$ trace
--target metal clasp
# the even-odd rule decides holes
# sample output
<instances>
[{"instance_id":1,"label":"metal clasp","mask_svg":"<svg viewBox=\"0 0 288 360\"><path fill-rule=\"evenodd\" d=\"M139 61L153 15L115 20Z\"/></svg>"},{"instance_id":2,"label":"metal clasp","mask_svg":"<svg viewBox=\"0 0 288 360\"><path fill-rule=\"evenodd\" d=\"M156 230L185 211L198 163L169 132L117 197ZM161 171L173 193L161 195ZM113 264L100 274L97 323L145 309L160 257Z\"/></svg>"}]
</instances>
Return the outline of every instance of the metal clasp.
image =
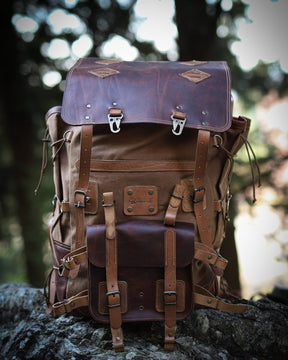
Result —
<instances>
[{"instance_id":1,"label":"metal clasp","mask_svg":"<svg viewBox=\"0 0 288 360\"><path fill-rule=\"evenodd\" d=\"M121 115L114 115L108 114L108 117L110 129L112 133L116 133L120 132L120 127L121 121L123 117L123 113L119 114Z\"/></svg>"},{"instance_id":2,"label":"metal clasp","mask_svg":"<svg viewBox=\"0 0 288 360\"><path fill-rule=\"evenodd\" d=\"M175 135L181 135L182 132L184 128L186 121L186 117L182 118L175 117L175 113L174 112L171 116L171 118L173 122L173 126L172 133Z\"/></svg>"}]
</instances>

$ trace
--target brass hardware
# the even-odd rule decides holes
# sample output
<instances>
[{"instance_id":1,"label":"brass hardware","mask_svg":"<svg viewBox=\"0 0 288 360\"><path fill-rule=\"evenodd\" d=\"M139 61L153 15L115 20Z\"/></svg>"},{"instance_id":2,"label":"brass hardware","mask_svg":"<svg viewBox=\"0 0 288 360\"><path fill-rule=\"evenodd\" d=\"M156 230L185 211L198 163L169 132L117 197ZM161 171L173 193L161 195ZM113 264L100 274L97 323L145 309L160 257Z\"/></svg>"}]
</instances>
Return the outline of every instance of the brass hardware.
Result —
<instances>
[{"instance_id":1,"label":"brass hardware","mask_svg":"<svg viewBox=\"0 0 288 360\"><path fill-rule=\"evenodd\" d=\"M75 307L75 303L73 302L69 305L71 305L71 307Z\"/></svg>"},{"instance_id":2,"label":"brass hardware","mask_svg":"<svg viewBox=\"0 0 288 360\"><path fill-rule=\"evenodd\" d=\"M208 255L208 260L211 260L212 259L212 255L210 255L212 254Z\"/></svg>"},{"instance_id":3,"label":"brass hardware","mask_svg":"<svg viewBox=\"0 0 288 360\"><path fill-rule=\"evenodd\" d=\"M121 340L120 337L116 337L116 341L120 341Z\"/></svg>"},{"instance_id":4,"label":"brass hardware","mask_svg":"<svg viewBox=\"0 0 288 360\"><path fill-rule=\"evenodd\" d=\"M139 294L140 297L143 297L144 296L144 292L141 291Z\"/></svg>"},{"instance_id":5,"label":"brass hardware","mask_svg":"<svg viewBox=\"0 0 288 360\"><path fill-rule=\"evenodd\" d=\"M149 189L148 192L149 195L153 195L154 194L154 190L153 189Z\"/></svg>"},{"instance_id":6,"label":"brass hardware","mask_svg":"<svg viewBox=\"0 0 288 360\"><path fill-rule=\"evenodd\" d=\"M209 298L207 301L208 304L211 304L212 302L211 298L210 300Z\"/></svg>"},{"instance_id":7,"label":"brass hardware","mask_svg":"<svg viewBox=\"0 0 288 360\"><path fill-rule=\"evenodd\" d=\"M149 212L154 212L154 207L152 206L149 207Z\"/></svg>"},{"instance_id":8,"label":"brass hardware","mask_svg":"<svg viewBox=\"0 0 288 360\"><path fill-rule=\"evenodd\" d=\"M173 333L169 332L168 335L169 337L173 337Z\"/></svg>"},{"instance_id":9,"label":"brass hardware","mask_svg":"<svg viewBox=\"0 0 288 360\"><path fill-rule=\"evenodd\" d=\"M142 305L140 305L139 308L140 311L143 311L144 310L144 306Z\"/></svg>"},{"instance_id":10,"label":"brass hardware","mask_svg":"<svg viewBox=\"0 0 288 360\"><path fill-rule=\"evenodd\" d=\"M128 189L127 193L128 195L132 195L133 194L133 190L132 189Z\"/></svg>"},{"instance_id":11,"label":"brass hardware","mask_svg":"<svg viewBox=\"0 0 288 360\"><path fill-rule=\"evenodd\" d=\"M133 211L133 207L129 206L127 209L127 211L131 213Z\"/></svg>"}]
</instances>

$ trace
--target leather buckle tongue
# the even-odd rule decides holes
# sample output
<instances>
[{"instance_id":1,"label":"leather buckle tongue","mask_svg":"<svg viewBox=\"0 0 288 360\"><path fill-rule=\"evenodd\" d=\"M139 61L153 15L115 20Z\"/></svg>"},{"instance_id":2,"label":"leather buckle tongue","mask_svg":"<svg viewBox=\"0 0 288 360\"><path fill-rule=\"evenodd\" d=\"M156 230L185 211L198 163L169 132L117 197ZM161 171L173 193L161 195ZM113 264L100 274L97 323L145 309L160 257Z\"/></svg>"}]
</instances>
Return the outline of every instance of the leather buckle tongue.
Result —
<instances>
[{"instance_id":1,"label":"leather buckle tongue","mask_svg":"<svg viewBox=\"0 0 288 360\"><path fill-rule=\"evenodd\" d=\"M181 112L173 112L173 115L172 113L171 118L173 122L173 126L172 133L175 135L181 135L182 132L184 128L186 121L186 114Z\"/></svg>"},{"instance_id":2,"label":"leather buckle tongue","mask_svg":"<svg viewBox=\"0 0 288 360\"><path fill-rule=\"evenodd\" d=\"M112 133L116 133L120 132L120 127L121 121L123 118L123 114L121 110L122 109L116 109L114 108L109 110L108 118L109 122L110 129Z\"/></svg>"}]
</instances>

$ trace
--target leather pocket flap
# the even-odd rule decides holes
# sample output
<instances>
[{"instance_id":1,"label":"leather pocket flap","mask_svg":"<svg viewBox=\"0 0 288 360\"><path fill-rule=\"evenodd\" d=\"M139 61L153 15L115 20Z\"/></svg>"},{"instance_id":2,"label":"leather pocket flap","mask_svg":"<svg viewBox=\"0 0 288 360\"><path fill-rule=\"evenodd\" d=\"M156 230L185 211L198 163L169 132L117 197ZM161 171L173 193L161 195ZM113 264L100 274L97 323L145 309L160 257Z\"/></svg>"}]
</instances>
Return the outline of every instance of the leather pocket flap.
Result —
<instances>
[{"instance_id":1,"label":"leather pocket flap","mask_svg":"<svg viewBox=\"0 0 288 360\"><path fill-rule=\"evenodd\" d=\"M164 267L164 235L167 228L161 221L132 221L120 223L116 226L118 245L118 267ZM176 233L176 241L177 267L185 267L191 263L194 255L194 225L185 223L176 223L175 229ZM105 225L95 225L87 227L87 241L89 262L97 267L104 268L106 264L106 251L105 238L106 232Z\"/></svg>"}]
</instances>

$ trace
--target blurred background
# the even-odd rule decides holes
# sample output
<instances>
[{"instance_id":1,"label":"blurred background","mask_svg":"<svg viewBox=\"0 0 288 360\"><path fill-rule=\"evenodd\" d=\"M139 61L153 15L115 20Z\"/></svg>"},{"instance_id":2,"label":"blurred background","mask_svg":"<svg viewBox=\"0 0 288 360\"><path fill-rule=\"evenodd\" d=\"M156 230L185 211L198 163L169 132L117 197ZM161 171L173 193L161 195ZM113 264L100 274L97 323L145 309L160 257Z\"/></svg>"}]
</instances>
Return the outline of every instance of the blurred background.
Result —
<instances>
[{"instance_id":1,"label":"blurred background","mask_svg":"<svg viewBox=\"0 0 288 360\"><path fill-rule=\"evenodd\" d=\"M275 284L288 287L288 220L287 216L288 198L288 49L287 45L288 31L287 20L288 4L286 0L59 0L11 0L4 2L1 8L1 49L0 85L1 89L0 108L0 283L11 281L25 281L41 288L51 262L47 231L47 222L52 209L53 190L52 173L52 163L48 167L38 198L33 194L37 184L42 160L42 144L45 128L44 115L51 106L61 105L67 70L81 57L110 57L128 61L187 60L226 60L231 68L235 116L241 114L253 119L249 140L256 154L262 172L262 187L256 191L257 202L252 205L252 179L248 156L243 147L236 159L231 191L233 195L227 232L227 244L230 237L235 237L239 260L240 278L244 298L257 293L270 291ZM232 257L232 266L237 262Z\"/></svg>"}]
</instances>

